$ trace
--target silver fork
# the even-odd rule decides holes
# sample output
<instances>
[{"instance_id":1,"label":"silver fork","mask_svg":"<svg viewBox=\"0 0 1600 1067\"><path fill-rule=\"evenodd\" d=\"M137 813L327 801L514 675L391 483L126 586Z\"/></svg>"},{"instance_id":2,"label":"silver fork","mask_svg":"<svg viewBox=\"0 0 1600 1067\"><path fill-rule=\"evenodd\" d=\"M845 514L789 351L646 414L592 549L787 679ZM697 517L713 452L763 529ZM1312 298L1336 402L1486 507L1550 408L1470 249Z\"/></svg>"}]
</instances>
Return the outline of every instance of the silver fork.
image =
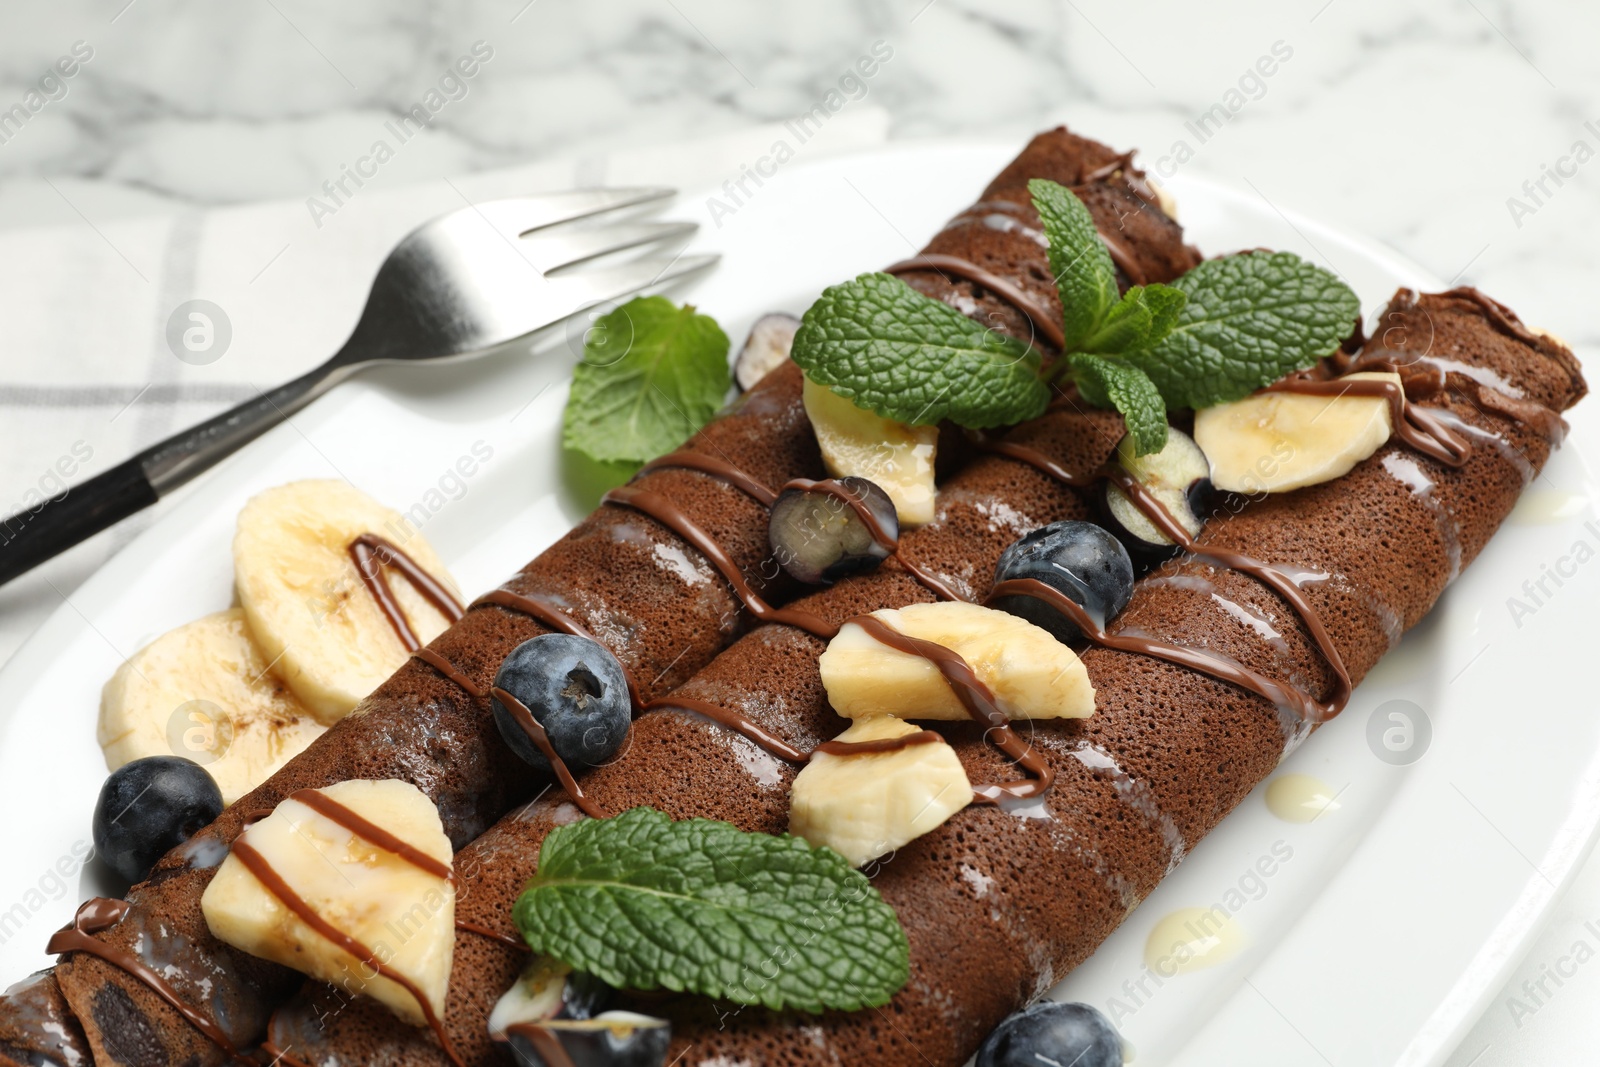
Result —
<instances>
[{"instance_id":1,"label":"silver fork","mask_svg":"<svg viewBox=\"0 0 1600 1067\"><path fill-rule=\"evenodd\" d=\"M696 224L629 221L590 228L549 229L559 224L667 198L673 190L649 188L584 190L486 202L439 216L410 233L391 252L378 271L359 322L339 352L316 369L160 443L34 509L0 520L0 585L150 505L363 368L378 364L469 358L503 346L588 308L667 282L713 264L717 256L650 257L553 276L553 271L625 249L686 237Z\"/></svg>"}]
</instances>

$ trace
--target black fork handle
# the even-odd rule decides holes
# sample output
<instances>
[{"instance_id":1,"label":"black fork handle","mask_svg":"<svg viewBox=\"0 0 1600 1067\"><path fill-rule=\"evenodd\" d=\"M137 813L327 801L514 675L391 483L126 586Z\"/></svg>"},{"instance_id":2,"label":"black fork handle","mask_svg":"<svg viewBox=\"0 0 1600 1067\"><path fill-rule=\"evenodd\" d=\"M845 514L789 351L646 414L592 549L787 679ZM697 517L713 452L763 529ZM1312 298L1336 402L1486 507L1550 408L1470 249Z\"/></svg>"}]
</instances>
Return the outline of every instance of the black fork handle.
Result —
<instances>
[{"instance_id":1,"label":"black fork handle","mask_svg":"<svg viewBox=\"0 0 1600 1067\"><path fill-rule=\"evenodd\" d=\"M54 498L0 520L0 586L147 507L285 419L343 379L354 367L337 359L175 435Z\"/></svg>"}]
</instances>

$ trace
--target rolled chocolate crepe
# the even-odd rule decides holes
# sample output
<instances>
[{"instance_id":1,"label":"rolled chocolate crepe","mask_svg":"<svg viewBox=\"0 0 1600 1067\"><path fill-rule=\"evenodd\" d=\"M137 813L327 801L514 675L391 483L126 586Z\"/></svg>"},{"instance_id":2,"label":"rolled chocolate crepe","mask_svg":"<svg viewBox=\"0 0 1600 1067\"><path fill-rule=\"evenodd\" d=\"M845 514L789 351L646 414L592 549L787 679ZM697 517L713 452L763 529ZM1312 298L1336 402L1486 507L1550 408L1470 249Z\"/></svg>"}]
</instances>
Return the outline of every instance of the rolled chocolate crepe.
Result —
<instances>
[{"instance_id":1,"label":"rolled chocolate crepe","mask_svg":"<svg viewBox=\"0 0 1600 1067\"><path fill-rule=\"evenodd\" d=\"M200 908L201 893L248 816L266 811L295 790L356 778L411 781L437 803L446 832L457 846L474 838L533 788L535 776L509 753L497 733L487 702L473 699L439 669L415 657L347 717L212 825L159 863L148 881L130 891L127 914L92 939L160 971L178 997L216 1025L235 1049L258 1042L272 1005L294 990L300 975L233 950L211 938ZM740 633L747 623L741 602L709 562L676 534L625 508L601 507L507 583L504 590L528 600L480 604L435 640L424 654L486 687L509 650L565 618L613 650L646 700L685 679ZM96 1064L221 1063L225 1050L125 968L78 949L64 956L53 978L87 1036ZM791 364L773 373L685 444L679 460L733 468L766 487L799 476L821 476L820 458L800 400L800 373ZM781 600L783 583L761 582L761 564L768 554L765 506L733 478L676 465L646 472L636 484L671 500L719 545L733 568ZM6 1004L0 1004L0 1033L14 1025Z\"/></svg>"},{"instance_id":2,"label":"rolled chocolate crepe","mask_svg":"<svg viewBox=\"0 0 1600 1067\"><path fill-rule=\"evenodd\" d=\"M912 285L1016 336L1042 340L1046 349L1060 333L1060 307L1026 182L1038 176L1071 185L1090 207L1118 267L1120 285L1172 279L1199 259L1126 156L1058 130L1038 136L967 211L955 217L920 256L891 268ZM1089 496L1013 460L976 458L941 485L936 518L902 537L900 556L964 597L982 596L1001 549L1043 523L1092 515ZM459 854L458 916L462 921L445 1023L452 1045L466 1063L499 1062L484 1025L486 1013L517 973L521 960L515 949L473 931L490 929L513 941L507 901L530 875L538 846L522 838L521 812ZM841 729L822 696L813 665L821 644L801 630L767 626L736 646L674 695L735 708L807 748ZM313 982L304 996L274 1022L272 1048L306 1064L447 1062L429 1034L396 1028L384 1008ZM680 801L657 804L675 815L695 814L699 797L689 785L694 750L709 744L724 752L729 740L696 719L650 713L637 723L628 753L605 776L641 774ZM1078 469L1094 470L1107 460L1122 432L1120 418L1063 400L1054 410L1006 435L1013 443L1035 443ZM739 790L752 809L728 817L741 825L782 830L786 820L788 775L770 755L735 737ZM821 595L834 622L859 612L933 597L927 587L894 559L875 573L843 582ZM742 704L754 661L751 647L787 674L799 665L812 677L792 695L776 682L758 715Z\"/></svg>"},{"instance_id":3,"label":"rolled chocolate crepe","mask_svg":"<svg viewBox=\"0 0 1600 1067\"><path fill-rule=\"evenodd\" d=\"M971 806L874 867L873 881L908 931L912 968L909 983L883 1008L806 1017L688 997L640 997L624 1006L672 1020L674 1064L958 1066L1005 1016L1042 994L1085 958L1153 888L1314 726L1284 705L1202 671L1136 651L1092 646L1082 656L1098 695L1093 717L1018 724L1054 773L1054 786L1036 806ZM1435 376L1442 387L1425 404L1466 449L1459 467L1427 456L1397 437L1338 480L1225 508L1210 520L1195 549L1139 581L1131 603L1111 628L1111 640L1157 641L1256 672L1332 712L1344 687L1312 631L1317 619L1350 682L1359 681L1481 550L1560 437L1558 416L1586 391L1574 356L1474 290L1418 298L1403 290L1387 308L1385 338L1362 353ZM942 490L937 521L902 538L901 553L976 599L985 597L999 552L1013 538L1042 523L1089 513L1082 494L1040 473L1050 460L1069 471L1093 470L1120 434L1114 419L1062 409L1007 435L1015 454L976 460ZM666 707L639 718L626 756L582 779L588 803L609 813L648 804L674 816L722 818L750 831L784 832L794 768L704 715ZM447 1019L453 1042L469 1064L506 1063L508 1053L488 1040L484 1019L528 958L516 949L511 907L537 864L539 844L550 830L582 816L567 798L552 794L512 814L456 857L465 878L457 915L498 937L459 935ZM816 667L824 642L792 626L766 626L746 635L666 700L704 701L730 709L803 751L838 733L846 724L830 710ZM307 1065L443 1063L429 1039L397 1031L382 1010L319 984L277 1014L271 1028L273 1044ZM837 623L867 611L935 598L892 559L878 569L791 604ZM940 724L975 783L1016 776L977 726ZM1307 612L1259 580L1206 555L1251 556L1282 573Z\"/></svg>"},{"instance_id":4,"label":"rolled chocolate crepe","mask_svg":"<svg viewBox=\"0 0 1600 1067\"><path fill-rule=\"evenodd\" d=\"M506 652L547 628L524 614L490 605L473 611L429 646L431 663L411 661L346 720L196 838L163 860L149 881L130 893L131 907L117 921L89 935L116 952L142 954L194 1011L188 1020L137 977L87 951L74 951L44 984L59 987L88 1035L97 1063L218 1062L227 1057L217 1033L236 1048L258 1039L268 1011L293 987L294 976L211 940L198 905L209 876L250 814L269 809L292 791L352 778L400 778L415 783L438 802L447 832L458 846L481 831L532 784L499 740L484 701L471 698L451 673L474 689L486 688ZM1171 279L1198 259L1125 155L1061 129L1038 136L985 194L981 214L961 215L927 248L939 260L903 266L908 281L990 321L1009 321L1021 337L1031 335L1036 321L1059 321L1059 308L1025 185L1028 177L1047 177L1079 188L1116 255L1123 281ZM741 604L698 553L671 530L636 510L604 507L507 584L509 592L536 599L575 621L618 654L645 701L688 677L740 630ZM815 472L815 448L797 399L799 375L790 365L778 370L686 446L685 452L730 464L769 488ZM758 578L765 553L765 512L732 479L670 465L643 475L633 486L669 498L716 542L765 598L782 601L782 586ZM666 580L657 547L689 552L706 581L687 590ZM16 1060L37 1046L18 1039Z\"/></svg>"}]
</instances>

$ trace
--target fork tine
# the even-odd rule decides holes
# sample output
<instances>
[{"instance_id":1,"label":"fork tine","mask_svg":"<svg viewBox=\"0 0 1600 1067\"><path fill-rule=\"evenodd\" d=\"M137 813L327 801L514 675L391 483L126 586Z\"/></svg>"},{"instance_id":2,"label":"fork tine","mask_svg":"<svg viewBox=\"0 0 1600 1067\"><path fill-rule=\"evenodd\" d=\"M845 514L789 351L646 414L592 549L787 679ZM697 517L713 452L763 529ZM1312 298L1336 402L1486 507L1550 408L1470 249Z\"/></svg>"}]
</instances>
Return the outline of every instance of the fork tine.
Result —
<instances>
[{"instance_id":1,"label":"fork tine","mask_svg":"<svg viewBox=\"0 0 1600 1067\"><path fill-rule=\"evenodd\" d=\"M475 205L471 209L511 236L518 236L540 228L587 217L603 212L639 205L668 198L675 194L675 190L659 187L637 187L633 188L602 188L575 190L525 197L488 201Z\"/></svg>"},{"instance_id":2,"label":"fork tine","mask_svg":"<svg viewBox=\"0 0 1600 1067\"><path fill-rule=\"evenodd\" d=\"M541 271L546 272L606 254L646 244L684 238L694 233L698 227L694 222L657 222L623 224L565 232L557 231L537 232L521 240L528 256Z\"/></svg>"},{"instance_id":3,"label":"fork tine","mask_svg":"<svg viewBox=\"0 0 1600 1067\"><path fill-rule=\"evenodd\" d=\"M567 315L604 302L622 298L648 288L653 288L711 266L721 258L718 254L671 257L653 257L636 260L619 266L583 271L547 280L551 295L560 305L571 308Z\"/></svg>"}]
</instances>

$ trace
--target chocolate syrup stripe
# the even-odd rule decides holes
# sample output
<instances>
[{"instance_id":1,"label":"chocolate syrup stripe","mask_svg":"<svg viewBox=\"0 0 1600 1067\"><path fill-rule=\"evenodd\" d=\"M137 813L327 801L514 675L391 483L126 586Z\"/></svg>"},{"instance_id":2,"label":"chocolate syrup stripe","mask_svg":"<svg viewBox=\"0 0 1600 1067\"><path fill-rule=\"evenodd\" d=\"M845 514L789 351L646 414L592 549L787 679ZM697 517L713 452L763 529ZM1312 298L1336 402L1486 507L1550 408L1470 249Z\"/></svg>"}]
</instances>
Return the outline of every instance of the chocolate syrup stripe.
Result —
<instances>
[{"instance_id":1,"label":"chocolate syrup stripe","mask_svg":"<svg viewBox=\"0 0 1600 1067\"><path fill-rule=\"evenodd\" d=\"M1029 320L1036 332L1058 349L1065 346L1065 335L1050 309L1013 283L961 257L945 254L930 253L903 260L884 269L883 273L894 275L925 270L932 270L961 278L990 291L1013 306Z\"/></svg>"},{"instance_id":2,"label":"chocolate syrup stripe","mask_svg":"<svg viewBox=\"0 0 1600 1067\"><path fill-rule=\"evenodd\" d=\"M165 977L132 953L110 946L93 935L114 925L122 919L131 906L125 901L94 898L80 906L71 925L55 933L47 943L46 951L51 954L82 952L95 956L141 981L229 1057L238 1062L249 1063L218 1024L206 1014L191 1006L180 997Z\"/></svg>"},{"instance_id":3,"label":"chocolate syrup stripe","mask_svg":"<svg viewBox=\"0 0 1600 1067\"><path fill-rule=\"evenodd\" d=\"M592 802L578 785L568 766L555 751L544 729L531 712L518 698L498 686L489 689L495 699L508 711L519 727L523 730L550 762L560 783L579 809L592 818L604 818L606 814Z\"/></svg>"},{"instance_id":4,"label":"chocolate syrup stripe","mask_svg":"<svg viewBox=\"0 0 1600 1067\"><path fill-rule=\"evenodd\" d=\"M895 557L900 566L915 580L941 599L959 601L966 599L942 580L900 554L898 538L887 530L861 498L836 479L815 480L801 478L785 483L784 490L797 489L809 492L822 492L842 502L852 509L878 545Z\"/></svg>"},{"instance_id":5,"label":"chocolate syrup stripe","mask_svg":"<svg viewBox=\"0 0 1600 1067\"><path fill-rule=\"evenodd\" d=\"M701 453L677 450L645 463L634 477L653 471L668 468L678 468L695 470L724 481L745 493L762 506L770 508L776 499L776 494L768 487L727 461Z\"/></svg>"},{"instance_id":6,"label":"chocolate syrup stripe","mask_svg":"<svg viewBox=\"0 0 1600 1067\"><path fill-rule=\"evenodd\" d=\"M248 841L246 833L234 841L231 854L277 899L311 929L381 976L398 985L415 999L428 1025L440 1042L446 1056L458 1067L465 1067L450 1042L443 1023L421 989L410 979L384 964L374 951L336 927L315 911Z\"/></svg>"},{"instance_id":7,"label":"chocolate syrup stripe","mask_svg":"<svg viewBox=\"0 0 1600 1067\"><path fill-rule=\"evenodd\" d=\"M645 514L666 526L692 545L723 575L752 616L765 623L781 623L794 626L825 640L831 638L838 629L824 618L811 612L773 607L758 595L734 561L721 546L670 499L654 491L623 486L608 491L602 498L602 502L631 508Z\"/></svg>"},{"instance_id":8,"label":"chocolate syrup stripe","mask_svg":"<svg viewBox=\"0 0 1600 1067\"><path fill-rule=\"evenodd\" d=\"M286 799L296 801L356 836L428 874L446 881L454 881L451 866L423 852L382 827L371 822L353 810L316 789L302 789L290 794Z\"/></svg>"},{"instance_id":9,"label":"chocolate syrup stripe","mask_svg":"<svg viewBox=\"0 0 1600 1067\"><path fill-rule=\"evenodd\" d=\"M383 570L385 566L395 568L431 603L452 622L459 620L463 613L462 607L450 591L397 546L376 534L364 533L357 537L347 546L347 550L365 587L408 652L415 652L422 644L400 607Z\"/></svg>"},{"instance_id":10,"label":"chocolate syrup stripe","mask_svg":"<svg viewBox=\"0 0 1600 1067\"><path fill-rule=\"evenodd\" d=\"M851 620L875 640L898 651L926 659L940 672L971 718L985 729L985 737L1034 778L1030 780L975 787L974 792L985 801L997 804L1003 797L1027 799L1043 795L1053 785L1054 771L1038 752L1020 738L1012 728L1009 717L996 705L992 693L961 656L945 646L901 633L873 615L861 615Z\"/></svg>"}]
</instances>

